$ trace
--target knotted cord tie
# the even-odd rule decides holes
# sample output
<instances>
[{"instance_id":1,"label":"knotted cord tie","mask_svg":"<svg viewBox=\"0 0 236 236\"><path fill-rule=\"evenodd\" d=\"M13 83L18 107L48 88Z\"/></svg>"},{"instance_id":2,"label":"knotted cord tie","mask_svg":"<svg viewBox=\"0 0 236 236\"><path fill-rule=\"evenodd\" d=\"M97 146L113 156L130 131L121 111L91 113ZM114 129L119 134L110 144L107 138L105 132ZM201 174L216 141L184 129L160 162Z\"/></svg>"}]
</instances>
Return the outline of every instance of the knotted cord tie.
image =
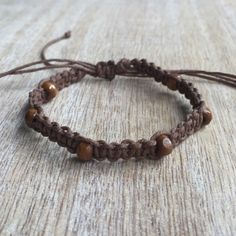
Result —
<instances>
[{"instance_id":1,"label":"knotted cord tie","mask_svg":"<svg viewBox=\"0 0 236 236\"><path fill-rule=\"evenodd\" d=\"M68 59L47 59L45 55L47 49L52 45L62 40L67 39L71 37L71 32L69 31L62 36L47 43L42 49L40 53L41 60L33 62L23 65L2 73L0 73L0 78L8 75L12 75L30 73L42 70L62 68L71 68L82 71L95 77L100 77L105 79L110 80L114 79L115 75L128 76L146 77L153 73L153 77L157 77L163 74L161 73L157 73L155 69L155 65L151 63L147 66L148 62L144 59L140 60L136 59L130 60L126 59L122 59L116 64L111 59L107 62L99 62L95 65L90 63ZM175 76L183 75L197 77L218 82L234 87L236 87L236 75L227 73L217 72L212 72L201 70L165 70L166 74L171 74ZM32 68L30 67L42 64L46 65L36 68ZM31 68L32 69L26 69L26 68ZM157 67L158 68L161 70L161 68Z\"/></svg>"}]
</instances>

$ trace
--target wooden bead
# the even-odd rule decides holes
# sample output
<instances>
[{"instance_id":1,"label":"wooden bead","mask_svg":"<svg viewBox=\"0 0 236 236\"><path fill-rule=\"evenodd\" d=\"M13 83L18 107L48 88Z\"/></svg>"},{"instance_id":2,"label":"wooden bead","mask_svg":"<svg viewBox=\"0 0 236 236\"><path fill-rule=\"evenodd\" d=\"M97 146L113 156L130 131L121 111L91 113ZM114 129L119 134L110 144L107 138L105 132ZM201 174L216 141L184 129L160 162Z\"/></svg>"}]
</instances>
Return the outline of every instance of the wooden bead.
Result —
<instances>
[{"instance_id":1,"label":"wooden bead","mask_svg":"<svg viewBox=\"0 0 236 236\"><path fill-rule=\"evenodd\" d=\"M177 79L173 78L175 77L169 76L167 77L166 78L166 85L169 89L173 90L177 90Z\"/></svg>"},{"instance_id":2,"label":"wooden bead","mask_svg":"<svg viewBox=\"0 0 236 236\"><path fill-rule=\"evenodd\" d=\"M43 82L41 86L45 91L47 94L49 100L50 100L55 97L58 93L58 89L56 88L55 84L54 84L50 81L47 81Z\"/></svg>"},{"instance_id":3,"label":"wooden bead","mask_svg":"<svg viewBox=\"0 0 236 236\"><path fill-rule=\"evenodd\" d=\"M157 156L158 158L162 157L171 153L173 149L173 145L171 141L167 135L165 134L160 134L157 138L156 140L157 144L156 143Z\"/></svg>"},{"instance_id":4,"label":"wooden bead","mask_svg":"<svg viewBox=\"0 0 236 236\"><path fill-rule=\"evenodd\" d=\"M30 108L26 113L25 118L26 123L30 128L32 124L32 122L34 118L38 112L37 109L34 108Z\"/></svg>"},{"instance_id":5,"label":"wooden bead","mask_svg":"<svg viewBox=\"0 0 236 236\"><path fill-rule=\"evenodd\" d=\"M87 143L81 142L78 146L76 151L78 159L84 161L88 161L92 159L93 151L92 145L91 145Z\"/></svg>"},{"instance_id":6,"label":"wooden bead","mask_svg":"<svg viewBox=\"0 0 236 236\"><path fill-rule=\"evenodd\" d=\"M212 118L213 117L211 112L209 108L205 107L207 108L204 108L203 113L203 123L201 124L206 125L207 125L211 122Z\"/></svg>"}]
</instances>

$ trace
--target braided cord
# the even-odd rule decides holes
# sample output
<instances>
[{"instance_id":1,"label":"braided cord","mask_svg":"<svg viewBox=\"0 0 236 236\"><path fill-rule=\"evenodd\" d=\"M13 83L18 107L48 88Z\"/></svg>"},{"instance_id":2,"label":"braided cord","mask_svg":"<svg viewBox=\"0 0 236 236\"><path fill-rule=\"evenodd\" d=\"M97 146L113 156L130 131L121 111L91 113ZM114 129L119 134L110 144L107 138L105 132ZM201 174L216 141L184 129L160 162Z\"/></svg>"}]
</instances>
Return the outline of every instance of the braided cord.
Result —
<instances>
[{"instance_id":1,"label":"braided cord","mask_svg":"<svg viewBox=\"0 0 236 236\"><path fill-rule=\"evenodd\" d=\"M108 143L103 140L99 140L95 141L91 139L82 136L78 133L72 132L69 127L64 126L60 127L56 122L52 122L44 114L41 105L49 101L46 93L41 87L42 83L46 80L42 80L37 88L30 92L29 99L30 106L36 108L40 111L36 116L32 124L32 128L43 135L47 137L52 141L57 142L60 146L65 147L72 153L76 153L76 149L79 143L82 142L89 143L93 148L93 155L94 159L101 160L107 159L111 161L115 161L119 159L127 159L131 157L134 157L138 159L145 158L152 158L156 153L156 138L160 133L160 131L156 132L149 140L143 139L137 141L133 141L128 139L124 140L120 143ZM190 135L199 130L202 126L202 107L206 104L201 100L201 96L198 92L197 89L193 87L192 83L188 83L184 80L172 75L158 67L156 67L154 63L149 63L144 59L140 60L136 59L131 60L123 59L116 64L112 61L106 62L99 62L94 66L96 72L95 77L99 76L108 80L114 79L115 75L127 75L147 77L153 77L155 81L160 82L171 89L176 90L185 95L186 98L189 99L193 107L193 111L186 117L186 120L178 124L177 127L166 133L170 138L174 146L176 146ZM77 70L73 68L54 75L49 78L56 86L60 90L74 83L78 82L84 77L86 73L78 69ZM173 89L173 84L175 85L175 89Z\"/></svg>"}]
</instances>

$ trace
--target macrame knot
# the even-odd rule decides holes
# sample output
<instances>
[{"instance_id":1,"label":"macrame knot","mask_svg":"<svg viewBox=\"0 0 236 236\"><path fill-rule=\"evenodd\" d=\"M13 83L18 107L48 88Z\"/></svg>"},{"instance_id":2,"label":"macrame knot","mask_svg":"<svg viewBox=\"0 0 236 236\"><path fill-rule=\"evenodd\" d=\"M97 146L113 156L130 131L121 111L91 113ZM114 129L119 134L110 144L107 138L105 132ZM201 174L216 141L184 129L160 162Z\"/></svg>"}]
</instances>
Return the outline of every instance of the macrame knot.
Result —
<instances>
[{"instance_id":1,"label":"macrame knot","mask_svg":"<svg viewBox=\"0 0 236 236\"><path fill-rule=\"evenodd\" d=\"M114 61L111 60L107 62L98 62L96 65L96 76L103 78L104 78L111 81L111 80L115 78L116 72L116 66L114 62Z\"/></svg>"},{"instance_id":2,"label":"macrame knot","mask_svg":"<svg viewBox=\"0 0 236 236\"><path fill-rule=\"evenodd\" d=\"M126 59L121 59L116 65L116 73L121 75L124 74L130 70L130 66L131 66L130 60Z\"/></svg>"}]
</instances>

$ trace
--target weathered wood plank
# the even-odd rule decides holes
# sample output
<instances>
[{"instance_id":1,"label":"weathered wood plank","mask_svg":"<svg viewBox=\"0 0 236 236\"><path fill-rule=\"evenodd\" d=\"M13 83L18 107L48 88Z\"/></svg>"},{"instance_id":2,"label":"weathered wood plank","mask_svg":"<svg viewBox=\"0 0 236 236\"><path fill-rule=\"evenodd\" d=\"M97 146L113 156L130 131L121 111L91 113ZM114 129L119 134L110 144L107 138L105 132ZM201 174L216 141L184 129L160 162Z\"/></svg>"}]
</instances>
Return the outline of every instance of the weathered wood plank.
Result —
<instances>
[{"instance_id":1,"label":"weathered wood plank","mask_svg":"<svg viewBox=\"0 0 236 236\"><path fill-rule=\"evenodd\" d=\"M40 79L47 76L54 71L45 71L27 75L1 78L0 99L0 235L9 235L172 235L236 235L236 140L235 136L236 96L235 90L229 87L196 79L196 84L213 112L214 120L209 127L191 137L177 148L169 157L157 162L152 161L107 163L92 162L83 164L75 162L67 151L25 127L23 119L28 93ZM236 73L236 5L234 0L220 0L156 1L152 0L142 1L99 1L95 0L75 1L24 1L0 1L0 57L1 71L38 59L38 52L47 41L70 29L74 32L72 39L55 46L49 50L50 57L63 57L95 62L101 60L128 58L146 58L166 69L195 68ZM171 92L157 84L151 79L132 79L119 77L110 83L102 80L87 77L79 84L66 89L51 103L45 106L45 110L50 117L91 138L118 141L127 138L138 139L143 137L148 138L158 129L168 130L180 121L189 105L179 94Z\"/></svg>"}]
</instances>

